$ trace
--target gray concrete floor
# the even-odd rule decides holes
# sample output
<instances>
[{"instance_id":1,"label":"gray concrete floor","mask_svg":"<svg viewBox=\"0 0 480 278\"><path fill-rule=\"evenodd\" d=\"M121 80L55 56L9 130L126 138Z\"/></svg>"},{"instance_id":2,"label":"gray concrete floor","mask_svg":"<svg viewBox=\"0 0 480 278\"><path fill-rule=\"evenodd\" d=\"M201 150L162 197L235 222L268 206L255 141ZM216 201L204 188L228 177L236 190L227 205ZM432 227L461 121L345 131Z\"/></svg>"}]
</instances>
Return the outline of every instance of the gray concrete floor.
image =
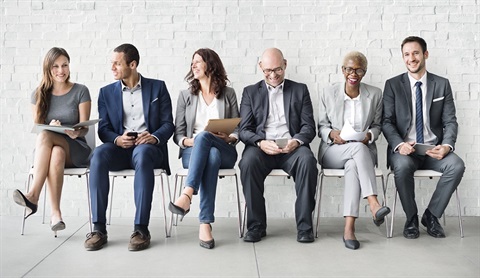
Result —
<instances>
[{"instance_id":1,"label":"gray concrete floor","mask_svg":"<svg viewBox=\"0 0 480 278\"><path fill-rule=\"evenodd\" d=\"M321 218L319 238L312 244L301 244L296 242L296 231L293 219L268 219L267 238L255 244L243 242L238 236L237 220L233 218L219 218L212 227L217 246L211 251L198 246L198 224L194 217L187 218L172 230L172 237L165 238L163 218L152 218L151 223L152 243L149 249L139 252L129 252L127 248L133 220L129 218L112 218L112 225L108 226L109 244L100 251L90 252L84 250L83 243L89 230L87 220L83 218L66 218L67 229L60 232L58 238L54 238L47 224L41 224L41 217L33 216L27 220L25 235L20 235L20 217L0 216L1 238L0 277L480 277L480 217L464 217L465 238L460 238L457 217L447 218L446 239L433 239L422 227L420 238L409 241L402 236L404 217L396 218L394 238L386 239L384 226L377 228L368 217L357 219L357 237L361 243L361 249L353 251L345 248L342 241L343 218Z\"/></svg>"}]
</instances>

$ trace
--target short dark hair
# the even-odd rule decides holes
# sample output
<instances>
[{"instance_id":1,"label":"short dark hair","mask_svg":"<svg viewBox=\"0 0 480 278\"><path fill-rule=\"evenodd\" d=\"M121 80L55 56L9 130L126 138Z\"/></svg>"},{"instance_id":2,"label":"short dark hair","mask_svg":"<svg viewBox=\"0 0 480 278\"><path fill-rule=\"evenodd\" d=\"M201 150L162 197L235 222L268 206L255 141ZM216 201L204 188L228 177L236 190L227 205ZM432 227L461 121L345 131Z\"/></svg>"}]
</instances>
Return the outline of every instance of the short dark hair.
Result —
<instances>
[{"instance_id":1,"label":"short dark hair","mask_svg":"<svg viewBox=\"0 0 480 278\"><path fill-rule=\"evenodd\" d=\"M114 52L123 53L124 53L124 57L126 61L127 64L129 64L133 61L137 61L136 62L138 68L140 58L138 50L134 45L126 43L128 44L123 44L119 46L114 49Z\"/></svg>"},{"instance_id":2,"label":"short dark hair","mask_svg":"<svg viewBox=\"0 0 480 278\"><path fill-rule=\"evenodd\" d=\"M423 38L415 36L408 36L410 37L405 38L402 43L401 45L401 49L403 53L403 46L407 43L413 42L417 42L421 47L424 54L427 50L427 44L425 40Z\"/></svg>"}]
</instances>

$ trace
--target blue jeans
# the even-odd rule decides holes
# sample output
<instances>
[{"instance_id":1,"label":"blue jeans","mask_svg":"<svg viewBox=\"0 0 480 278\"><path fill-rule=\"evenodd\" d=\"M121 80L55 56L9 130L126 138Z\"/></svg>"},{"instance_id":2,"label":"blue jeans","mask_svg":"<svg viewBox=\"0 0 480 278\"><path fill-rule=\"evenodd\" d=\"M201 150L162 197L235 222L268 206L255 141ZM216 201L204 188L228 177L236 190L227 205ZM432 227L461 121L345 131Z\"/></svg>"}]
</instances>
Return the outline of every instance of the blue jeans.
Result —
<instances>
[{"instance_id":1,"label":"blue jeans","mask_svg":"<svg viewBox=\"0 0 480 278\"><path fill-rule=\"evenodd\" d=\"M199 217L200 223L214 223L215 200L218 176L219 169L229 169L233 168L237 159L237 153L235 147L226 143L225 141L207 132L202 132L194 138L194 146L184 150L182 154L182 161L183 167L189 169L185 184L194 189L194 196L200 192L200 210Z\"/></svg>"}]
</instances>

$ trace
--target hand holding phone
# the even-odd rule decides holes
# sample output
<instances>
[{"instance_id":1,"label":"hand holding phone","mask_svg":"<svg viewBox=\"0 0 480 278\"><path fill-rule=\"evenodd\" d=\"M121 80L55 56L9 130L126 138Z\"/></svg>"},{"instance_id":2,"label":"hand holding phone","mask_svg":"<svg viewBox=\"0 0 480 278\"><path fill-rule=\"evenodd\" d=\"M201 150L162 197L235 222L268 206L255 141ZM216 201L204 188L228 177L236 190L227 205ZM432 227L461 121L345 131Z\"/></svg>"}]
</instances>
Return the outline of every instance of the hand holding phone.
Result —
<instances>
[{"instance_id":1,"label":"hand holding phone","mask_svg":"<svg viewBox=\"0 0 480 278\"><path fill-rule=\"evenodd\" d=\"M278 147L282 149L286 147L288 143L288 139L286 138L278 138L280 139L276 139L275 142L276 143Z\"/></svg>"},{"instance_id":2,"label":"hand holding phone","mask_svg":"<svg viewBox=\"0 0 480 278\"><path fill-rule=\"evenodd\" d=\"M138 136L138 132L127 132L127 134L125 135L129 136L133 136L135 140Z\"/></svg>"}]
</instances>

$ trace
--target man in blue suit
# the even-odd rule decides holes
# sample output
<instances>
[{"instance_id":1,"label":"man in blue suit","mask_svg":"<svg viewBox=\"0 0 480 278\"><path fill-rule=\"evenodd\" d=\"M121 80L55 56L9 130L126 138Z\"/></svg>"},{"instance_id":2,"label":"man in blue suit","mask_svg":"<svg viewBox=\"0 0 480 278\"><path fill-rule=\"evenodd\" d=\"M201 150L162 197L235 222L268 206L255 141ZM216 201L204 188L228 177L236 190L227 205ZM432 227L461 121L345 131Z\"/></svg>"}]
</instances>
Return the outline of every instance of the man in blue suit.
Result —
<instances>
[{"instance_id":1,"label":"man in blue suit","mask_svg":"<svg viewBox=\"0 0 480 278\"><path fill-rule=\"evenodd\" d=\"M425 40L419 37L412 36L404 39L401 46L402 56L408 72L387 80L385 86L383 100L383 120L382 131L388 142L387 160L394 173L396 186L407 218L403 234L405 238L414 239L419 237L419 229L418 210L415 202L414 181L413 173L418 169L434 170L443 173L439 181L428 206L423 215L421 222L426 228L429 235L436 238L445 238L445 232L437 220L444 212L453 193L461 181L465 168L463 160L454 153L455 144L458 130L453 96L449 80L426 71L426 61L429 55ZM415 143L431 144L433 148L425 153L418 153L415 149Z\"/></svg>"},{"instance_id":2,"label":"man in blue suit","mask_svg":"<svg viewBox=\"0 0 480 278\"><path fill-rule=\"evenodd\" d=\"M239 164L241 171L241 179L247 207L247 232L244 238L245 242L256 242L266 235L266 214L264 194L264 181L272 169L278 168L282 169L294 178L297 197L295 204L295 212L297 227L297 241L305 243L314 241L312 219L312 215L315 205L315 194L318 171L315 158L308 144L314 139L316 132L311 99L306 85L285 79L285 71L287 62L280 50L275 48L271 48L264 51L259 66L264 75L264 80L245 88L243 92L240 108L241 119L239 136L246 146ZM281 145L278 139L287 140L286 146Z\"/></svg>"},{"instance_id":3,"label":"man in blue suit","mask_svg":"<svg viewBox=\"0 0 480 278\"><path fill-rule=\"evenodd\" d=\"M113 171L125 169L135 169L134 186L134 191L136 211L135 216L134 229L128 248L131 252L146 249L150 244L150 233L148 229L154 186L154 168L161 168L170 173L168 160L167 141L172 136L174 129L171 101L167 88L163 81L143 77L136 71L139 64L139 53L135 46L128 44L123 44L114 49L111 71L117 81L100 89L98 101L99 118L103 119L99 123L98 134L103 144L95 149L90 165L90 193L92 208L92 221L94 225L94 231L88 234L84 246L89 251L99 250L107 243L106 216L109 188L109 171Z\"/></svg>"}]
</instances>

